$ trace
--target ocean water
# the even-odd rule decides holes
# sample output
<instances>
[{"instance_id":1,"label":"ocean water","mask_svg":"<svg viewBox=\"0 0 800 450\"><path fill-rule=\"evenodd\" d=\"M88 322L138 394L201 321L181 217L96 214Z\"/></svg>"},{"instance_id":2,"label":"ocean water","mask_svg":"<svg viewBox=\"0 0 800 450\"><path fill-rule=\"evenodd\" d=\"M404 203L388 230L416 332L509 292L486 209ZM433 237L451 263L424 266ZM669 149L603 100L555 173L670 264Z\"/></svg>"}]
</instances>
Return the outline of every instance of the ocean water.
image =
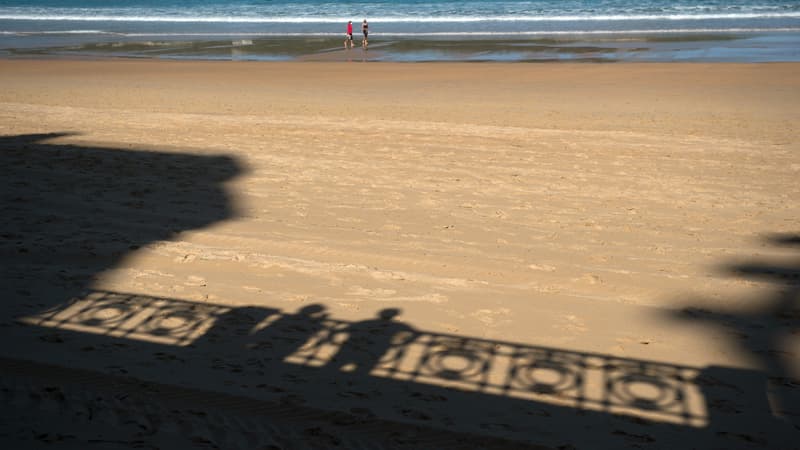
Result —
<instances>
[{"instance_id":1,"label":"ocean water","mask_svg":"<svg viewBox=\"0 0 800 450\"><path fill-rule=\"evenodd\" d=\"M362 19L369 20L372 40L434 40L454 42L482 40L522 43L544 39L620 42L643 39L649 42L690 41L701 35L704 42L718 41L733 49L732 55L722 59L765 60L798 60L800 56L794 48L800 39L800 0L483 0L479 1L431 0L378 1L348 0L332 1L316 0L0 0L0 50L7 54L32 49L84 46L88 49L100 44L117 44L118 52L135 43L192 42L195 51L199 42L247 43L254 40L342 38L347 20L353 20L357 33ZM210 57L203 52L190 52L182 56ZM769 51L753 56L765 43ZM270 51L264 50L259 55L268 60ZM665 51L662 44L652 55ZM668 54L663 58L676 59Z\"/></svg>"}]
</instances>

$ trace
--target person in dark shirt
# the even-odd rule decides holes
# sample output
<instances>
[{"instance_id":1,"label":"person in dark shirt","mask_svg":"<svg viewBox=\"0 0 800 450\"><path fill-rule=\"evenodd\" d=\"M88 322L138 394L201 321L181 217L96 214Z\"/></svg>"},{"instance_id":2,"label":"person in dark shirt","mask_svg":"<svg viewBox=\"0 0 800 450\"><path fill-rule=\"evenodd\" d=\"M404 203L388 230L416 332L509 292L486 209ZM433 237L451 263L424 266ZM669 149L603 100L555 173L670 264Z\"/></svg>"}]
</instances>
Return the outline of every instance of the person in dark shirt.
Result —
<instances>
[{"instance_id":1,"label":"person in dark shirt","mask_svg":"<svg viewBox=\"0 0 800 450\"><path fill-rule=\"evenodd\" d=\"M366 19L364 19L361 26L363 37L362 43L362 47L367 50L368 44L368 24Z\"/></svg>"}]
</instances>

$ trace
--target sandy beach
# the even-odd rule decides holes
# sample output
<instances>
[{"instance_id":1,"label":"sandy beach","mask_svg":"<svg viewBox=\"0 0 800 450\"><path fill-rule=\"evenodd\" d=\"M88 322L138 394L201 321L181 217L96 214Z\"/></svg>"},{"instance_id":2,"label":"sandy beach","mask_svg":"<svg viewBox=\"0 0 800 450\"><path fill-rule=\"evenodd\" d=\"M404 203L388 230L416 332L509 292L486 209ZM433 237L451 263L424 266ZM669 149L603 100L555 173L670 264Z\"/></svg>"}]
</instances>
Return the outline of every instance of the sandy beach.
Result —
<instances>
[{"instance_id":1,"label":"sandy beach","mask_svg":"<svg viewBox=\"0 0 800 450\"><path fill-rule=\"evenodd\" d=\"M0 60L0 249L4 298L0 310L2 413L0 440L6 448L132 448L793 448L800 434L800 64L664 64L363 63L351 61L273 63L133 60Z\"/></svg>"}]
</instances>

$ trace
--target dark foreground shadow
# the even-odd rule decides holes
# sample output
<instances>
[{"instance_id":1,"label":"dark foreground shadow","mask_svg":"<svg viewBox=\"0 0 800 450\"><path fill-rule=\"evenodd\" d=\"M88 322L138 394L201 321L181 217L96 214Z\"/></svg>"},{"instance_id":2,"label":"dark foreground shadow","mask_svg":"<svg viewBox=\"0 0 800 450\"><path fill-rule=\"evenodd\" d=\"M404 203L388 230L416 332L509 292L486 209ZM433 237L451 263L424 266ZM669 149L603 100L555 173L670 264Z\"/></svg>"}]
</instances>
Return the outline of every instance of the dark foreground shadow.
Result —
<instances>
[{"instance_id":1,"label":"dark foreground shadow","mask_svg":"<svg viewBox=\"0 0 800 450\"><path fill-rule=\"evenodd\" d=\"M151 150L132 150L47 144L70 133L49 134L0 137L0 200L3 212L0 219L0 265L5 289L45 307L57 305L89 288L97 274L114 266L138 248L157 241L166 240L183 231L196 230L235 216L233 199L226 192L224 183L243 173L243 166L233 158L222 155L201 155L170 153ZM24 304L7 299L2 306L12 307Z\"/></svg>"},{"instance_id":2,"label":"dark foreground shadow","mask_svg":"<svg viewBox=\"0 0 800 450\"><path fill-rule=\"evenodd\" d=\"M427 332L403 323L400 309L389 308L362 322L346 322L330 316L323 305L311 304L292 312L256 307L239 308L95 289L92 279L141 246L236 216L224 183L243 171L232 158L46 144L57 135L0 137L2 192L2 276L0 388L3 403L0 440L8 448L487 448L796 448L798 433L796 417L797 381L792 379L789 361L795 356L779 350L786 335L797 332L798 264L776 267L757 262L731 269L739 275L765 277L775 283L775 293L760 304L767 306L746 317L689 308L679 317L719 324L747 334L741 349L758 356L764 368L753 371L722 367L691 367L501 341ZM798 236L774 237L775 245L797 246ZM80 266L63 269L63 261L80 261Z\"/></svg>"}]
</instances>

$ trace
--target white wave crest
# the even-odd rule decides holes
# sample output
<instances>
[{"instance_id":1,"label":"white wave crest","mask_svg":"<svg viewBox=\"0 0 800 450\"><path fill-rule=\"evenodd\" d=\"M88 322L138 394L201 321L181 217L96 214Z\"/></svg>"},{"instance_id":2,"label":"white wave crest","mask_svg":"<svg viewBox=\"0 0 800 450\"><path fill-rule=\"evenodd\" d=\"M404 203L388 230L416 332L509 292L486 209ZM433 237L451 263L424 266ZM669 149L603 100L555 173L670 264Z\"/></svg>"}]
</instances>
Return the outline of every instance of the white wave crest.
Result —
<instances>
[{"instance_id":1,"label":"white wave crest","mask_svg":"<svg viewBox=\"0 0 800 450\"><path fill-rule=\"evenodd\" d=\"M800 32L800 27L788 28L742 28L656 29L610 30L592 30L578 31L574 30L495 32L489 31L467 32L402 32L372 33L377 37L493 37L574 35L653 35L658 34L747 33L772 32ZM342 33L320 32L294 33L290 32L256 32L224 33L202 32L168 33L121 33L98 30L70 30L64 31L29 32L21 31L0 31L0 35L46 35L69 34L89 34L112 35L126 37L166 38L179 37L213 38L218 37L262 37L266 38L279 37L339 37Z\"/></svg>"},{"instance_id":2,"label":"white wave crest","mask_svg":"<svg viewBox=\"0 0 800 450\"><path fill-rule=\"evenodd\" d=\"M681 14L621 15L514 15L477 17L473 16L430 16L426 17L392 16L370 18L371 23L461 23L484 22L578 22L607 21L611 22L626 21L680 21L770 19L800 19L800 12L769 12L762 13ZM162 15L145 16L133 15L88 15L66 14L0 14L0 20L36 21L131 22L209 23L345 23L352 18L323 16L315 17L295 17L273 16L256 17L234 16L196 16Z\"/></svg>"}]
</instances>

